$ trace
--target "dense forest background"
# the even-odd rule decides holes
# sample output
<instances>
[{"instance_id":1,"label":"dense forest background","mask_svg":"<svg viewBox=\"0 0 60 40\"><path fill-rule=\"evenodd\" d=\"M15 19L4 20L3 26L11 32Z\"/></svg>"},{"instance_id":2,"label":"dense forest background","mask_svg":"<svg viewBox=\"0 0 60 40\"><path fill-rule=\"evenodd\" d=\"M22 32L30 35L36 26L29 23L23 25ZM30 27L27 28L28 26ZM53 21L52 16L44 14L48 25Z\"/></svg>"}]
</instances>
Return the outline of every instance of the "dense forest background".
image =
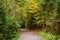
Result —
<instances>
[{"instance_id":1,"label":"dense forest background","mask_svg":"<svg viewBox=\"0 0 60 40\"><path fill-rule=\"evenodd\" d=\"M12 37L15 37L19 32L19 28L23 28L32 29L38 29L42 30L46 32L49 32L55 34L59 34L60 36L60 0L0 0L0 40L12 40Z\"/></svg>"}]
</instances>

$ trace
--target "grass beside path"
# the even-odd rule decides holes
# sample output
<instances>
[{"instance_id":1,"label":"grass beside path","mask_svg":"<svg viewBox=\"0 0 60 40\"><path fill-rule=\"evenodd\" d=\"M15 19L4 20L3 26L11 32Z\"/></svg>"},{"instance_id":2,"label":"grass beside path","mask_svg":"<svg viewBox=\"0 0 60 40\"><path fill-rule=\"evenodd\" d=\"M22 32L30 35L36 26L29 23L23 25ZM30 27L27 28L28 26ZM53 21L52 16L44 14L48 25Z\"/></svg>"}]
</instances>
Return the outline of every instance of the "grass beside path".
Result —
<instances>
[{"instance_id":1,"label":"grass beside path","mask_svg":"<svg viewBox=\"0 0 60 40\"><path fill-rule=\"evenodd\" d=\"M41 32L42 31L38 32L38 34L39 36L44 38L44 40L60 40L60 38L57 38L56 35L53 35L49 33Z\"/></svg>"}]
</instances>

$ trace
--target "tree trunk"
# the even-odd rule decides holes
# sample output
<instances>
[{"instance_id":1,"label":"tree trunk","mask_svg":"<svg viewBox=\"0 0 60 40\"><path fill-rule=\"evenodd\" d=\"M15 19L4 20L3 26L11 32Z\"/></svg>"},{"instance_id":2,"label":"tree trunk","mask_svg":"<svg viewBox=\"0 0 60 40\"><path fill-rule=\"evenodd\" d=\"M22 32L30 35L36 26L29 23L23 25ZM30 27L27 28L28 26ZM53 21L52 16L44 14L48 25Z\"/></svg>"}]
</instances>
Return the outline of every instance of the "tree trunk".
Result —
<instances>
[{"instance_id":1,"label":"tree trunk","mask_svg":"<svg viewBox=\"0 0 60 40\"><path fill-rule=\"evenodd\" d=\"M42 27L43 25L43 30L45 26L44 23L45 25L45 20L44 19L42 20L43 24Z\"/></svg>"}]
</instances>

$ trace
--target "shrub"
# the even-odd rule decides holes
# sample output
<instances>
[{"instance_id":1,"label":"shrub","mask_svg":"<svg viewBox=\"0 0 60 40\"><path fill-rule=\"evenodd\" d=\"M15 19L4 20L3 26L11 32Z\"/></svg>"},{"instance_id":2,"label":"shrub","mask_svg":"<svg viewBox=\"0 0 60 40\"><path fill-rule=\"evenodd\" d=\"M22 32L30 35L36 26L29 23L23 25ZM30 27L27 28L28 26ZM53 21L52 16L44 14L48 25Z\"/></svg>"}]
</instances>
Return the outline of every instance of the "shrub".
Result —
<instances>
[{"instance_id":1,"label":"shrub","mask_svg":"<svg viewBox=\"0 0 60 40\"><path fill-rule=\"evenodd\" d=\"M42 32L38 32L38 35L42 37L46 40L58 40L56 36L57 35L53 35L49 33Z\"/></svg>"}]
</instances>

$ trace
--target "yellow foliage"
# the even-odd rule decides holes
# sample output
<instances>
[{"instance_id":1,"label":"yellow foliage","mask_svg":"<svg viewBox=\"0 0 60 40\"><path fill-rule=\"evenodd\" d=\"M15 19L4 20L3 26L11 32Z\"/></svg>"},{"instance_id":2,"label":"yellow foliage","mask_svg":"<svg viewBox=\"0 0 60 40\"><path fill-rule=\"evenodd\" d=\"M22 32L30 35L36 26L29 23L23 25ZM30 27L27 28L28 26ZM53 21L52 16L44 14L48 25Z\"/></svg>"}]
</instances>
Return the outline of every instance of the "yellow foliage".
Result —
<instances>
[{"instance_id":1,"label":"yellow foliage","mask_svg":"<svg viewBox=\"0 0 60 40\"><path fill-rule=\"evenodd\" d=\"M37 0L28 0L30 1L27 0L28 4L28 9L31 9L29 11L33 13L37 12Z\"/></svg>"}]
</instances>

